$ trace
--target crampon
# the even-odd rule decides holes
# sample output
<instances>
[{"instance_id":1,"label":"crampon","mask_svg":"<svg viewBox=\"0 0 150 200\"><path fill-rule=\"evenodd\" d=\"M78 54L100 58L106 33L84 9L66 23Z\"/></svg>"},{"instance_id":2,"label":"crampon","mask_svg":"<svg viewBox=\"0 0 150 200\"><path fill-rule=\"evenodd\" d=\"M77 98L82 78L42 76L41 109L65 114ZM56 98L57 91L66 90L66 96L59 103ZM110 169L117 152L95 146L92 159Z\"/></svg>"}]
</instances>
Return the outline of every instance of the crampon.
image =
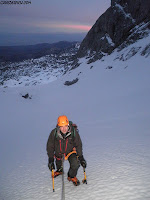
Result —
<instances>
[{"instance_id":1,"label":"crampon","mask_svg":"<svg viewBox=\"0 0 150 200\"><path fill-rule=\"evenodd\" d=\"M80 181L75 177L74 178L68 177L68 181L72 181L75 186L76 186L80 185Z\"/></svg>"},{"instance_id":2,"label":"crampon","mask_svg":"<svg viewBox=\"0 0 150 200\"><path fill-rule=\"evenodd\" d=\"M55 178L60 175L62 175L63 171L62 173L62 170L58 170L54 172L54 178Z\"/></svg>"}]
</instances>

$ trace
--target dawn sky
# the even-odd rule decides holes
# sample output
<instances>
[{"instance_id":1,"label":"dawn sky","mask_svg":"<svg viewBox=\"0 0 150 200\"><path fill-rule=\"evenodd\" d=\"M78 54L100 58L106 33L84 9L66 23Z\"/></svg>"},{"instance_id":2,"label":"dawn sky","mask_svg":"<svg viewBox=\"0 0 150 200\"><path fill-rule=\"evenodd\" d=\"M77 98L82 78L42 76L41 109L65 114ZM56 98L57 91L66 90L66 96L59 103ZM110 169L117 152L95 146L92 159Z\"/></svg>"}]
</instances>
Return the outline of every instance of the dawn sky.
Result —
<instances>
[{"instance_id":1,"label":"dawn sky","mask_svg":"<svg viewBox=\"0 0 150 200\"><path fill-rule=\"evenodd\" d=\"M31 4L13 5L15 4L7 5L1 4L5 1L0 0L0 33L57 33L61 32L68 33L75 33L88 32L89 30L96 21L100 15L104 13L109 6L110 8L110 0L51 0L30 0Z\"/></svg>"}]
</instances>

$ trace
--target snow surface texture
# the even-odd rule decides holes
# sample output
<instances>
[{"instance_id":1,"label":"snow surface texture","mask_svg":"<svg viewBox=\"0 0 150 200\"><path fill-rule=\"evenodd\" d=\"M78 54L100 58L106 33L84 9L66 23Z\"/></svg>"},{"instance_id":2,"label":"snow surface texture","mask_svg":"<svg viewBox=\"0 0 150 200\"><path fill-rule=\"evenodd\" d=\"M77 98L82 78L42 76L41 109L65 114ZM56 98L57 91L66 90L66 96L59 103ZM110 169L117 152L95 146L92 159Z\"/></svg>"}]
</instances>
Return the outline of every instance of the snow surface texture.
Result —
<instances>
[{"instance_id":1,"label":"snow surface texture","mask_svg":"<svg viewBox=\"0 0 150 200\"><path fill-rule=\"evenodd\" d=\"M97 200L150 200L150 111L150 75L149 57L141 56L139 52L129 59L125 61L115 59L119 52L115 51L112 55L106 56L103 60L87 65L87 59L80 59L81 66L57 80L49 84L26 87L0 88L0 193L0 200L56 200L61 199L61 177L55 178L55 192L52 191L52 183L51 174L47 166L46 144L50 131L55 127L58 115L66 114L68 118L78 125L83 144L84 155L87 162L87 166L86 171L88 184L82 185L76 187L71 183L67 181L68 161L65 161L65 196L67 200L88 200L92 199ZM72 80L79 77L79 81L75 84L70 86L65 86L63 82ZM81 182L84 177L82 167L80 167L77 176ZM32 99L24 99L20 94L27 94L32 95Z\"/></svg>"}]
</instances>

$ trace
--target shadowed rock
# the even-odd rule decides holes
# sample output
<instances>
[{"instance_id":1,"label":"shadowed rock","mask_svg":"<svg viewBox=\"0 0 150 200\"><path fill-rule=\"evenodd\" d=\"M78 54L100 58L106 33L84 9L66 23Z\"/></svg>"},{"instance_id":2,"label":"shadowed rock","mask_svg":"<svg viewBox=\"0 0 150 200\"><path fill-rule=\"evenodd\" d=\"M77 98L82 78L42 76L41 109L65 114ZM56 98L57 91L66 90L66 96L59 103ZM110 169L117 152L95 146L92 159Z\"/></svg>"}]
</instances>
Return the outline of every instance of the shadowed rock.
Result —
<instances>
[{"instance_id":1,"label":"shadowed rock","mask_svg":"<svg viewBox=\"0 0 150 200\"><path fill-rule=\"evenodd\" d=\"M86 56L90 57L88 64L102 58L105 54L111 54L111 53L115 48L119 46L125 41L126 41L129 36L132 35L132 37L130 37L130 41L127 42L126 45L133 43L138 39L140 39L146 35L142 34L144 35L138 33L132 34L134 33L130 30L143 22L148 24L143 28L146 29L150 29L150 24L147 23L148 22L150 21L150 1L148 0L133 0L135 1L127 0L112 0L111 3L111 7L108 8L105 13L101 15L85 37L81 44L78 52L77 55L78 58ZM124 48L124 46L121 47Z\"/></svg>"},{"instance_id":2,"label":"shadowed rock","mask_svg":"<svg viewBox=\"0 0 150 200\"><path fill-rule=\"evenodd\" d=\"M77 78L71 81L66 81L64 84L64 85L69 86L74 84L78 82L79 79Z\"/></svg>"}]
</instances>

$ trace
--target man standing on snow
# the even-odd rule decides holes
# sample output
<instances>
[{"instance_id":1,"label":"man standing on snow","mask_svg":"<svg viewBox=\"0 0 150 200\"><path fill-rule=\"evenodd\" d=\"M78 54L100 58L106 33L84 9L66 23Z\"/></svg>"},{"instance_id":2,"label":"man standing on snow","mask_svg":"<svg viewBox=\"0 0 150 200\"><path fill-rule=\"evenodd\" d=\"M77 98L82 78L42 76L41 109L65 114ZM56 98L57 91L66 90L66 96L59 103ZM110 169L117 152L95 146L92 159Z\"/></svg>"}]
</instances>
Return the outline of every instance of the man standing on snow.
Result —
<instances>
[{"instance_id":1,"label":"man standing on snow","mask_svg":"<svg viewBox=\"0 0 150 200\"><path fill-rule=\"evenodd\" d=\"M54 172L54 177L61 175L63 171L62 166L62 157L65 156L65 160L68 159L70 166L68 173L68 180L73 182L76 186L80 184L79 180L76 177L78 169L81 163L83 168L86 168L86 162L83 156L82 149L82 144L77 128L77 126L70 121L69 121L67 117L63 115L64 116L59 116L58 119L56 128L52 130L49 136L47 143L47 152L49 159L48 166L51 171L56 168L55 167L54 162L54 157L56 162L57 171ZM79 163L80 160L80 164Z\"/></svg>"}]
</instances>

